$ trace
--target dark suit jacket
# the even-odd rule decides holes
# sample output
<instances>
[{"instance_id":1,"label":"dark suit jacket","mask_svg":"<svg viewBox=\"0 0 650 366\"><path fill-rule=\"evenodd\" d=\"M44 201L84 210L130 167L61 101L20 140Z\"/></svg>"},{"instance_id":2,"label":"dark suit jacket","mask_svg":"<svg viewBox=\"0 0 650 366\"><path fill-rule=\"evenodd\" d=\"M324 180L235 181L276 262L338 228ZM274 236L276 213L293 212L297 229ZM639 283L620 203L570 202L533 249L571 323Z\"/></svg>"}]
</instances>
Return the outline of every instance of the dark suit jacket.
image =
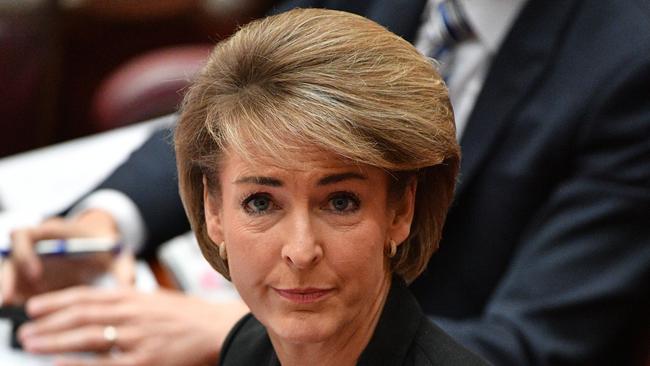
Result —
<instances>
[{"instance_id":1,"label":"dark suit jacket","mask_svg":"<svg viewBox=\"0 0 650 366\"><path fill-rule=\"evenodd\" d=\"M483 360L457 343L425 317L418 303L400 279L395 278L373 336L359 358L357 365L377 366L375 365L407 365L419 366L432 365L456 365L460 366L487 365ZM235 325L224 343L220 357L220 365L227 366L266 365L271 366L280 365L265 328L253 315L248 314ZM318 360L313 360L313 364L318 364Z\"/></svg>"},{"instance_id":2,"label":"dark suit jacket","mask_svg":"<svg viewBox=\"0 0 650 366\"><path fill-rule=\"evenodd\" d=\"M411 287L423 308L442 328L469 347L499 365L630 364L639 354L641 332L647 331L650 288L650 6L647 0L608 1L604 0L568 0L561 2L531 0L526 4L493 61L461 142L464 159L456 198L448 218L439 252L433 257L425 274ZM102 186L122 189L141 207L154 243L188 228L172 178L174 170L170 149L156 135ZM324 6L366 14L409 40L414 38L424 1L375 0L371 1L303 1L292 2L304 6Z\"/></svg>"}]
</instances>

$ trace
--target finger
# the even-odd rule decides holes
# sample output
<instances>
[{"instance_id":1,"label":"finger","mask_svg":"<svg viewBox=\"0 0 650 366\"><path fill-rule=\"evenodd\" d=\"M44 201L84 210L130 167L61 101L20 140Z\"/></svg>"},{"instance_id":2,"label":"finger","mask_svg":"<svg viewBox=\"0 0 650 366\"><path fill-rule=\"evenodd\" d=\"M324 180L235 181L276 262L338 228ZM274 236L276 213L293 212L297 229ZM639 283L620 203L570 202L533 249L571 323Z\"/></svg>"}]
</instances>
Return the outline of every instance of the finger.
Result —
<instances>
[{"instance_id":1,"label":"finger","mask_svg":"<svg viewBox=\"0 0 650 366\"><path fill-rule=\"evenodd\" d=\"M2 261L0 272L0 288L1 303L5 305L24 305L27 299L34 294L39 292L43 283L41 281L34 282L27 279L26 276L19 274L13 261L9 260Z\"/></svg>"},{"instance_id":2,"label":"finger","mask_svg":"<svg viewBox=\"0 0 650 366\"><path fill-rule=\"evenodd\" d=\"M33 247L35 241L41 239L35 234L34 229L19 229L11 232L12 249L11 260L15 264L15 268L23 275L30 280L35 281L39 279L42 273L42 264Z\"/></svg>"},{"instance_id":3,"label":"finger","mask_svg":"<svg viewBox=\"0 0 650 366\"><path fill-rule=\"evenodd\" d=\"M103 327L96 325L78 328L49 335L39 336L25 337L21 339L22 347L27 351L33 353L41 353L45 354L50 353L85 352L97 352L109 350L113 345L103 337Z\"/></svg>"},{"instance_id":4,"label":"finger","mask_svg":"<svg viewBox=\"0 0 650 366\"><path fill-rule=\"evenodd\" d=\"M134 315L129 312L128 306L119 305L92 305L82 304L66 308L25 324L19 328L18 333L19 339L23 340L32 337L54 335L71 329L94 325L103 326L120 324L128 322L130 317Z\"/></svg>"},{"instance_id":5,"label":"finger","mask_svg":"<svg viewBox=\"0 0 650 366\"><path fill-rule=\"evenodd\" d=\"M54 312L54 311L77 304L89 303L109 303L118 301L126 296L125 290L111 289L102 289L85 286L77 286L32 297L26 304L26 309L28 314L33 317L37 317Z\"/></svg>"},{"instance_id":6,"label":"finger","mask_svg":"<svg viewBox=\"0 0 650 366\"><path fill-rule=\"evenodd\" d=\"M38 240L66 238L83 234L82 230L79 226L72 223L59 217L53 217L44 221L39 225L35 227L15 230L11 232L12 248L12 254L11 258L16 264L16 268L29 279L33 281L39 280L43 272L43 266L41 261L34 249L34 245Z\"/></svg>"},{"instance_id":7,"label":"finger","mask_svg":"<svg viewBox=\"0 0 650 366\"><path fill-rule=\"evenodd\" d=\"M15 270L14 265L10 260L5 260L1 262L0 287L1 305L7 305L16 303L15 285Z\"/></svg>"},{"instance_id":8,"label":"finger","mask_svg":"<svg viewBox=\"0 0 650 366\"><path fill-rule=\"evenodd\" d=\"M42 354L49 354L79 352L97 352L120 351L127 353L133 350L137 350L139 342L142 338L137 328L126 326L114 326L116 335L114 340L108 339L105 334L107 326L93 325L89 325L46 336L39 336L29 337L22 341L23 348L28 352Z\"/></svg>"},{"instance_id":9,"label":"finger","mask_svg":"<svg viewBox=\"0 0 650 366\"><path fill-rule=\"evenodd\" d=\"M116 238L119 236L119 232L116 221L110 213L101 209L96 209L92 208L85 211L76 216L72 221L76 223L79 227L84 229L87 232L88 236L107 236L112 238Z\"/></svg>"},{"instance_id":10,"label":"finger","mask_svg":"<svg viewBox=\"0 0 650 366\"><path fill-rule=\"evenodd\" d=\"M132 286L135 282L135 259L132 253L127 250L123 250L117 257L111 266L111 271L114 275L117 281L118 285L125 286Z\"/></svg>"},{"instance_id":11,"label":"finger","mask_svg":"<svg viewBox=\"0 0 650 366\"><path fill-rule=\"evenodd\" d=\"M115 344L104 337L104 332L105 326L95 325L91 325L72 329L48 335L28 337L21 339L22 345L25 350L32 353L45 354L57 353L80 352L105 352L110 350Z\"/></svg>"},{"instance_id":12,"label":"finger","mask_svg":"<svg viewBox=\"0 0 650 366\"><path fill-rule=\"evenodd\" d=\"M33 235L39 239L54 239L75 237L82 236L88 236L85 232L83 226L77 224L76 222L58 217L53 217L46 220L36 227L32 229L33 231Z\"/></svg>"}]
</instances>

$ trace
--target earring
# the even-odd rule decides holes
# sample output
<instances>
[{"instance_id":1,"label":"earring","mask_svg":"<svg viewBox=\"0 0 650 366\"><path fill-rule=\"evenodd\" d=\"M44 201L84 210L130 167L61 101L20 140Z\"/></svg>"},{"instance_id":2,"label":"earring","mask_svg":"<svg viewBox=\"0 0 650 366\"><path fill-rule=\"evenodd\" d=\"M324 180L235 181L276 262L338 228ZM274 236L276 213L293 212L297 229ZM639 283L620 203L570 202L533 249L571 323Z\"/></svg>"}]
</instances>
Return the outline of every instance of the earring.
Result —
<instances>
[{"instance_id":1,"label":"earring","mask_svg":"<svg viewBox=\"0 0 650 366\"><path fill-rule=\"evenodd\" d=\"M223 241L218 245L219 249L219 255L225 262L227 259L227 253L226 248L225 241Z\"/></svg>"},{"instance_id":2,"label":"earring","mask_svg":"<svg viewBox=\"0 0 650 366\"><path fill-rule=\"evenodd\" d=\"M393 258L396 254L397 250L397 245L395 241L391 239L389 241L389 251L388 256L389 258Z\"/></svg>"}]
</instances>

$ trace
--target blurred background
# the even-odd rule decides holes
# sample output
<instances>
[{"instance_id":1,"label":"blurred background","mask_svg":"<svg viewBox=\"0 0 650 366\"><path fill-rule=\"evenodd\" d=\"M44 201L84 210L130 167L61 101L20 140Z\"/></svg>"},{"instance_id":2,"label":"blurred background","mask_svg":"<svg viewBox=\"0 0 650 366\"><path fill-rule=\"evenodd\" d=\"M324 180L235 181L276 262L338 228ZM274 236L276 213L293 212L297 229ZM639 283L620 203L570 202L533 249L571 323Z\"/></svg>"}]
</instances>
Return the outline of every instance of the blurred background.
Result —
<instances>
[{"instance_id":1,"label":"blurred background","mask_svg":"<svg viewBox=\"0 0 650 366\"><path fill-rule=\"evenodd\" d=\"M236 27L264 14L277 1L267 0L0 0L0 158L9 155L66 140L108 130L172 112L182 98L182 90L201 65L209 50L216 42L232 33Z\"/></svg>"}]
</instances>

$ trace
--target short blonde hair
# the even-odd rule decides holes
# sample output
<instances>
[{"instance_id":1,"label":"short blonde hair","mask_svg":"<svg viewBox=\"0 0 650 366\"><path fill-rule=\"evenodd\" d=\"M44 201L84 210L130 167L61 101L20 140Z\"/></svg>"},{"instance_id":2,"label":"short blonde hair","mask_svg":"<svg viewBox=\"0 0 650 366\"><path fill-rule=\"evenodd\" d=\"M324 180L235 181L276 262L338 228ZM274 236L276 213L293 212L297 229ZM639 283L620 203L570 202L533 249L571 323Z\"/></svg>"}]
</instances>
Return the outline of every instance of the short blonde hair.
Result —
<instances>
[{"instance_id":1,"label":"short blonde hair","mask_svg":"<svg viewBox=\"0 0 650 366\"><path fill-rule=\"evenodd\" d=\"M218 191L219 162L226 148L248 159L255 159L254 154L263 154L282 164L295 160L296 152L311 147L333 153L352 162L383 168L395 178L392 187L406 187L406 181L415 175L418 180L414 218L409 237L391 260L391 270L410 282L420 274L437 248L447 210L452 199L460 157L459 147L456 140L453 113L445 86L430 60L423 56L409 43L368 19L344 12L319 9L298 9L250 23L215 47L206 66L186 94L175 136L180 192L188 216L204 256L218 272L229 278L228 265L220 258L217 247L208 236L204 214L202 177L208 178L211 191Z\"/></svg>"}]
</instances>

